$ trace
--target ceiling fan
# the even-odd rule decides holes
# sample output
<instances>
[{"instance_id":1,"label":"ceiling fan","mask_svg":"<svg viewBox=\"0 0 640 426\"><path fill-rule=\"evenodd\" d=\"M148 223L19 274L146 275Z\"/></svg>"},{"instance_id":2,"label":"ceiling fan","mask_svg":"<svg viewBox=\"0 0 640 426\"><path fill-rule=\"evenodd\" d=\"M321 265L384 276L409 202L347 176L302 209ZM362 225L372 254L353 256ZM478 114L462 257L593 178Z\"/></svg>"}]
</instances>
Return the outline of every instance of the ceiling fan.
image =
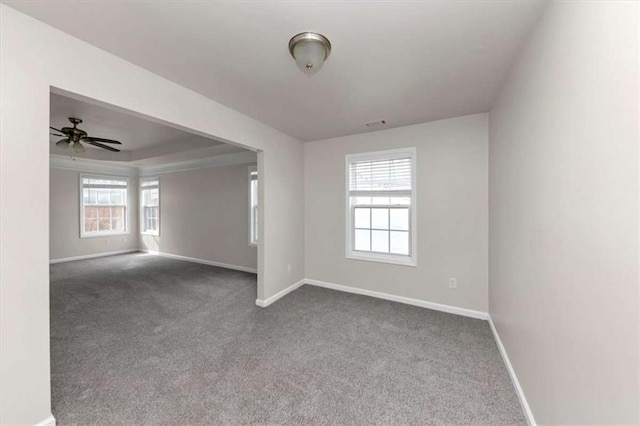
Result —
<instances>
[{"instance_id":1,"label":"ceiling fan","mask_svg":"<svg viewBox=\"0 0 640 426\"><path fill-rule=\"evenodd\" d=\"M83 122L80 118L69 117L69 121L73 124L73 127L64 127L60 129L49 127L59 133L51 133L51 135L63 137L64 138L57 142L56 145L65 149L68 148L72 149L74 153L82 153L86 151L82 143L86 143L98 147L115 152L120 152L120 150L104 144L104 143L121 145L121 142L115 140L93 137L88 136L87 132L78 128L77 125Z\"/></svg>"}]
</instances>

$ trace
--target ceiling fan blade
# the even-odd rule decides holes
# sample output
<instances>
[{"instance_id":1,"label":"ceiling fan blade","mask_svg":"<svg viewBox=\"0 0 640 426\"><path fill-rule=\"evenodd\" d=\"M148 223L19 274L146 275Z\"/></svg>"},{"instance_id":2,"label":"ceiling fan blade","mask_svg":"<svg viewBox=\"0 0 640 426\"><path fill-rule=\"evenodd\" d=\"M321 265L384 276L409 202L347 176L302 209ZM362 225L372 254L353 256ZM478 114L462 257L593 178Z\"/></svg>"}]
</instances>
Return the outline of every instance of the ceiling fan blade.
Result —
<instances>
[{"instance_id":1,"label":"ceiling fan blade","mask_svg":"<svg viewBox=\"0 0 640 426\"><path fill-rule=\"evenodd\" d=\"M120 150L103 144L98 142L91 141L87 141L86 143L111 151L116 152L120 152Z\"/></svg>"},{"instance_id":2,"label":"ceiling fan blade","mask_svg":"<svg viewBox=\"0 0 640 426\"><path fill-rule=\"evenodd\" d=\"M85 151L85 149L83 145L79 142L74 142L73 147L73 151L76 153L84 153Z\"/></svg>"},{"instance_id":3,"label":"ceiling fan blade","mask_svg":"<svg viewBox=\"0 0 640 426\"><path fill-rule=\"evenodd\" d=\"M50 135L60 137L66 137L66 135L53 133L50 133Z\"/></svg>"},{"instance_id":4,"label":"ceiling fan blade","mask_svg":"<svg viewBox=\"0 0 640 426\"><path fill-rule=\"evenodd\" d=\"M61 130L54 127L51 127L50 125L50 129L54 130L60 133L65 133L65 132Z\"/></svg>"},{"instance_id":5,"label":"ceiling fan blade","mask_svg":"<svg viewBox=\"0 0 640 426\"><path fill-rule=\"evenodd\" d=\"M86 136L82 138L84 140L82 141L93 142L111 143L114 144L121 144L121 142L115 140Z\"/></svg>"},{"instance_id":6,"label":"ceiling fan blade","mask_svg":"<svg viewBox=\"0 0 640 426\"><path fill-rule=\"evenodd\" d=\"M57 146L62 148L65 149L69 147L69 141L68 137L57 142L56 145Z\"/></svg>"}]
</instances>

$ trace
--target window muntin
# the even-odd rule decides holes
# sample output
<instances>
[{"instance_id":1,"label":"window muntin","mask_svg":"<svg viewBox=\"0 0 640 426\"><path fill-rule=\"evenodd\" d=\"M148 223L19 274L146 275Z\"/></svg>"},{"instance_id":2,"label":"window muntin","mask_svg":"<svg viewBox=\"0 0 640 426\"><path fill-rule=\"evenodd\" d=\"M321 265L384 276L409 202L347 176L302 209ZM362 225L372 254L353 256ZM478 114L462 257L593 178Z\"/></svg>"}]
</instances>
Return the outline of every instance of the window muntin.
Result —
<instances>
[{"instance_id":1,"label":"window muntin","mask_svg":"<svg viewBox=\"0 0 640 426\"><path fill-rule=\"evenodd\" d=\"M258 241L258 173L256 167L249 167L249 172L249 245L257 245Z\"/></svg>"},{"instance_id":2,"label":"window muntin","mask_svg":"<svg viewBox=\"0 0 640 426\"><path fill-rule=\"evenodd\" d=\"M160 199L159 178L146 178L141 180L140 185L141 234L159 235L160 227Z\"/></svg>"},{"instance_id":3,"label":"window muntin","mask_svg":"<svg viewBox=\"0 0 640 426\"><path fill-rule=\"evenodd\" d=\"M396 150L365 154L347 155L347 203L348 209L347 216L348 226L347 257L352 258L410 265L415 265L415 186L415 148L402 150Z\"/></svg>"},{"instance_id":4,"label":"window muntin","mask_svg":"<svg viewBox=\"0 0 640 426\"><path fill-rule=\"evenodd\" d=\"M127 233L127 201L128 179L117 177L81 176L81 237L103 236Z\"/></svg>"}]
</instances>

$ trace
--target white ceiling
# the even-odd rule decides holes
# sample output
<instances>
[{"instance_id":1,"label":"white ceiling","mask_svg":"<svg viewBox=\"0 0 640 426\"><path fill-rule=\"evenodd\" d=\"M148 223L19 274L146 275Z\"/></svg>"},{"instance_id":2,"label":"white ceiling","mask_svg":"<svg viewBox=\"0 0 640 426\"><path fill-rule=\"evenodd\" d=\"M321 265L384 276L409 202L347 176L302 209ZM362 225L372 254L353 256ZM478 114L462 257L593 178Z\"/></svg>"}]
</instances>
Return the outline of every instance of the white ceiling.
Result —
<instances>
[{"instance_id":1,"label":"white ceiling","mask_svg":"<svg viewBox=\"0 0 640 426\"><path fill-rule=\"evenodd\" d=\"M475 1L375 2L371 1L259 2L118 2L110 1L30 2L4 1L10 5L51 25L259 120L290 135L306 141L367 131L364 122L383 119L392 127L488 111L510 65L542 9L544 2L523 0L511 1ZM288 52L287 44L290 37L302 31L315 31L327 35L334 48L324 68L311 79L298 70Z\"/></svg>"},{"instance_id":2,"label":"white ceiling","mask_svg":"<svg viewBox=\"0 0 640 426\"><path fill-rule=\"evenodd\" d=\"M85 143L86 153L76 155L80 158L131 163L133 165L160 164L177 161L182 161L242 151L243 149L181 130L114 109L51 93L50 102L50 125L58 129L73 126L68 120L69 116L84 120L78 127L87 132L89 136L118 140L123 145L111 145L121 150L118 154ZM62 138L58 136L50 136L50 152L54 155L69 155L69 151L58 147L54 144Z\"/></svg>"}]
</instances>

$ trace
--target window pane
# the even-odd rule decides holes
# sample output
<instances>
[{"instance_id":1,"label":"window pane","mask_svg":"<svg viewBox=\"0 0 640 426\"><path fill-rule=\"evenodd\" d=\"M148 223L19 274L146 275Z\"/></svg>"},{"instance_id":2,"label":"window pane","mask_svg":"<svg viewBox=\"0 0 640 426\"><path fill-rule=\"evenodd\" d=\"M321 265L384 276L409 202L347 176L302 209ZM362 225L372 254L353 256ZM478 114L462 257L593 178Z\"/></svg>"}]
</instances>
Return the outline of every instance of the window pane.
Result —
<instances>
[{"instance_id":1,"label":"window pane","mask_svg":"<svg viewBox=\"0 0 640 426\"><path fill-rule=\"evenodd\" d=\"M409 255L409 233L405 231L391 231L390 234L390 252L396 254Z\"/></svg>"},{"instance_id":2,"label":"window pane","mask_svg":"<svg viewBox=\"0 0 640 426\"><path fill-rule=\"evenodd\" d=\"M112 230L117 231L124 231L124 221L121 219L113 219L112 222Z\"/></svg>"},{"instance_id":3,"label":"window pane","mask_svg":"<svg viewBox=\"0 0 640 426\"><path fill-rule=\"evenodd\" d=\"M98 218L97 217L97 207L87 206L84 208L85 214L85 219L91 218L92 219Z\"/></svg>"},{"instance_id":4,"label":"window pane","mask_svg":"<svg viewBox=\"0 0 640 426\"><path fill-rule=\"evenodd\" d=\"M123 219L124 217L124 207L118 206L116 207L111 207L111 217L114 218Z\"/></svg>"},{"instance_id":5,"label":"window pane","mask_svg":"<svg viewBox=\"0 0 640 426\"><path fill-rule=\"evenodd\" d=\"M111 221L109 218L101 219L98 219L98 231L106 231L111 230Z\"/></svg>"},{"instance_id":6,"label":"window pane","mask_svg":"<svg viewBox=\"0 0 640 426\"><path fill-rule=\"evenodd\" d=\"M370 210L372 209L366 208L355 208L355 228L370 228Z\"/></svg>"},{"instance_id":7,"label":"window pane","mask_svg":"<svg viewBox=\"0 0 640 426\"><path fill-rule=\"evenodd\" d=\"M391 197L390 200L390 204L393 205L404 205L408 206L412 203L410 197Z\"/></svg>"},{"instance_id":8,"label":"window pane","mask_svg":"<svg viewBox=\"0 0 640 426\"><path fill-rule=\"evenodd\" d=\"M97 189L89 189L90 193L89 192L90 198L90 203L93 204L97 204Z\"/></svg>"},{"instance_id":9,"label":"window pane","mask_svg":"<svg viewBox=\"0 0 640 426\"><path fill-rule=\"evenodd\" d=\"M390 198L388 197L373 197L372 200L372 204L377 205L389 205L390 201Z\"/></svg>"},{"instance_id":10,"label":"window pane","mask_svg":"<svg viewBox=\"0 0 640 426\"><path fill-rule=\"evenodd\" d=\"M354 205L370 205L371 203L372 198L370 197L355 197L353 198L354 202Z\"/></svg>"},{"instance_id":11,"label":"window pane","mask_svg":"<svg viewBox=\"0 0 640 426\"><path fill-rule=\"evenodd\" d=\"M395 208L390 210L390 229L395 230L409 230L409 210L402 208Z\"/></svg>"},{"instance_id":12,"label":"window pane","mask_svg":"<svg viewBox=\"0 0 640 426\"><path fill-rule=\"evenodd\" d=\"M123 190L116 189L112 189L111 191L110 189L111 197L111 204L123 204L123 195Z\"/></svg>"},{"instance_id":13,"label":"window pane","mask_svg":"<svg viewBox=\"0 0 640 426\"><path fill-rule=\"evenodd\" d=\"M385 208L373 208L372 211L372 219L371 217L372 224L372 228L377 229L389 229L389 209Z\"/></svg>"},{"instance_id":14,"label":"window pane","mask_svg":"<svg viewBox=\"0 0 640 426\"><path fill-rule=\"evenodd\" d=\"M97 200L99 204L110 204L109 191L108 189L97 189Z\"/></svg>"},{"instance_id":15,"label":"window pane","mask_svg":"<svg viewBox=\"0 0 640 426\"><path fill-rule=\"evenodd\" d=\"M355 230L355 242L354 249L362 251L371 251L370 240L370 231L366 230Z\"/></svg>"},{"instance_id":16,"label":"window pane","mask_svg":"<svg viewBox=\"0 0 640 426\"><path fill-rule=\"evenodd\" d=\"M93 232L97 231L98 223L97 219L87 219L89 220L85 220L84 228L85 232Z\"/></svg>"},{"instance_id":17,"label":"window pane","mask_svg":"<svg viewBox=\"0 0 640 426\"><path fill-rule=\"evenodd\" d=\"M83 188L83 201L84 203L88 203L90 202L90 198L89 194L90 190L85 188Z\"/></svg>"},{"instance_id":18,"label":"window pane","mask_svg":"<svg viewBox=\"0 0 640 426\"><path fill-rule=\"evenodd\" d=\"M389 231L379 231L373 230L372 233L371 251L377 252L388 253L389 251Z\"/></svg>"}]
</instances>

